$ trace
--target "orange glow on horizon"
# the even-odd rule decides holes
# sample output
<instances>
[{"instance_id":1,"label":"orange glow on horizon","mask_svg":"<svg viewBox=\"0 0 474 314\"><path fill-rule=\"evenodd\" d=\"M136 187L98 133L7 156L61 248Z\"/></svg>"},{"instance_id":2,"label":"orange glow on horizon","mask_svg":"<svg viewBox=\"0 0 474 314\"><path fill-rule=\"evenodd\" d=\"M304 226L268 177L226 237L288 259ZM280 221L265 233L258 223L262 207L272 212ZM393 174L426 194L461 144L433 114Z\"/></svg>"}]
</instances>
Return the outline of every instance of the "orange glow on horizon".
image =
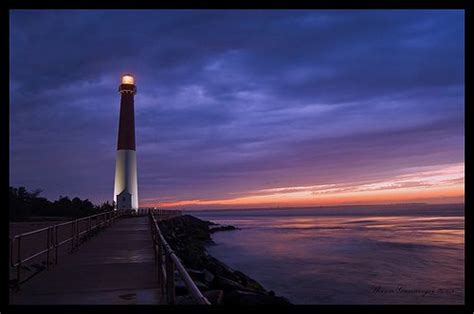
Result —
<instances>
[{"instance_id":1,"label":"orange glow on horizon","mask_svg":"<svg viewBox=\"0 0 474 314\"><path fill-rule=\"evenodd\" d=\"M464 163L456 164L440 166L433 170L415 171L408 174L398 175L391 179L367 183L357 183L331 184L307 186L301 186L281 187L251 191L239 197L201 200L202 199L181 200L155 203L151 200L146 206L172 207L220 207L269 207L282 206L289 207L345 205L354 204L378 204L412 202L440 203L453 202L460 203L464 202Z\"/></svg>"}]
</instances>

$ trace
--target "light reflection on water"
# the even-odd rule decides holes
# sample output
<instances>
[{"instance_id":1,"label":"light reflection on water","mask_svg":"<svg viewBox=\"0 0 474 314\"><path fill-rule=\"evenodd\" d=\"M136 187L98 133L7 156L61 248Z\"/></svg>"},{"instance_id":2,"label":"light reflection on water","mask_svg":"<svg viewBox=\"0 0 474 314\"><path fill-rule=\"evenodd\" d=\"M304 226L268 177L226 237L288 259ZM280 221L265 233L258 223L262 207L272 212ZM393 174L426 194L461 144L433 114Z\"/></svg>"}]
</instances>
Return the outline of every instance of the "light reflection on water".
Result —
<instances>
[{"instance_id":1,"label":"light reflection on water","mask_svg":"<svg viewBox=\"0 0 474 314\"><path fill-rule=\"evenodd\" d=\"M458 216L358 216L284 215L250 215L246 217L242 213L221 215L207 212L195 216L221 224L232 224L242 230L214 233L213 238L216 244L208 248L209 252L233 268L242 271L262 283L266 288L286 297L295 303L314 304L462 304L464 300L464 216Z\"/></svg>"}]
</instances>

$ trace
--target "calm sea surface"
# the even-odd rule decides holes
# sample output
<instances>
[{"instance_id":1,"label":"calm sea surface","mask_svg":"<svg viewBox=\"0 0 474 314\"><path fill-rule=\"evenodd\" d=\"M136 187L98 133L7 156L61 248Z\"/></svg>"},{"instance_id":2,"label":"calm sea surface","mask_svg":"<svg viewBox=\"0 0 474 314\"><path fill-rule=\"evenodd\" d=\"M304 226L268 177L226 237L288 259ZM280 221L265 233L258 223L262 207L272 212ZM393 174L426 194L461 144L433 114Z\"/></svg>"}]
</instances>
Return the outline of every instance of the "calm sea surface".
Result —
<instances>
[{"instance_id":1,"label":"calm sea surface","mask_svg":"<svg viewBox=\"0 0 474 314\"><path fill-rule=\"evenodd\" d=\"M361 213L346 213L334 214L311 209L204 212L189 212L194 216L221 224L230 224L242 229L237 231L217 232L212 236L217 245L209 246L208 251L234 269L242 271L258 281L266 288L299 304L464 304L464 221L463 210L451 211L438 208L435 212L409 213L405 211L385 211L381 214Z\"/></svg>"}]
</instances>

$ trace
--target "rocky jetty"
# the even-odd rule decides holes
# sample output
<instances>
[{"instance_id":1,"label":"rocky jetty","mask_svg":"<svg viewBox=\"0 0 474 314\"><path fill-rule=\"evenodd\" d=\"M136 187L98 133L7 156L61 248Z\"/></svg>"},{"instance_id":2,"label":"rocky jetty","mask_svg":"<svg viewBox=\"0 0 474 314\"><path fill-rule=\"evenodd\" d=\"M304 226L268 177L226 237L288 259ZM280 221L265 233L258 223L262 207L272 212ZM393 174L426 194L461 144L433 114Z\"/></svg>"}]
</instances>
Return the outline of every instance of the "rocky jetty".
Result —
<instances>
[{"instance_id":1,"label":"rocky jetty","mask_svg":"<svg viewBox=\"0 0 474 314\"><path fill-rule=\"evenodd\" d=\"M209 300L214 304L291 304L285 297L275 296L274 291L268 291L259 283L241 272L235 270L208 254L206 246L214 243L210 235L216 231L235 230L234 226L219 226L211 222L202 220L190 215L181 216L159 222L159 226L164 236L179 258L198 287ZM177 281L176 286L176 294L181 303L191 303L191 299L187 295L187 290L184 283Z\"/></svg>"},{"instance_id":2,"label":"rocky jetty","mask_svg":"<svg viewBox=\"0 0 474 314\"><path fill-rule=\"evenodd\" d=\"M239 229L231 225L226 225L224 226L214 226L209 228L209 232L212 233L220 231L228 231L237 230Z\"/></svg>"}]
</instances>

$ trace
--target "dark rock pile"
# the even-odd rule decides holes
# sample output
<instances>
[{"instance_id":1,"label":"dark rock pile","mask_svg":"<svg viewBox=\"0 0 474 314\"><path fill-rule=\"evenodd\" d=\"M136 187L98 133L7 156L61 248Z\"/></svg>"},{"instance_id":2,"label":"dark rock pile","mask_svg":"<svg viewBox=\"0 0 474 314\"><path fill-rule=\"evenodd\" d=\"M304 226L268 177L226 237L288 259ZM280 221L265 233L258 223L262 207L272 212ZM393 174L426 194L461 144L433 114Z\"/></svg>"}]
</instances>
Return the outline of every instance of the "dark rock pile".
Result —
<instances>
[{"instance_id":1,"label":"dark rock pile","mask_svg":"<svg viewBox=\"0 0 474 314\"><path fill-rule=\"evenodd\" d=\"M267 291L256 281L241 272L233 270L231 268L207 253L206 246L214 243L211 238L211 233L218 231L231 230L237 229L232 226L217 226L213 223L208 221L204 221L189 215L182 216L159 222L159 226L164 236L184 265L198 287L209 300L213 304L217 303L228 304L291 304L288 300L282 297L276 296L273 291ZM183 282L177 282L176 287L176 296L185 296L188 292ZM189 297L180 297L181 303L189 303Z\"/></svg>"}]
</instances>

